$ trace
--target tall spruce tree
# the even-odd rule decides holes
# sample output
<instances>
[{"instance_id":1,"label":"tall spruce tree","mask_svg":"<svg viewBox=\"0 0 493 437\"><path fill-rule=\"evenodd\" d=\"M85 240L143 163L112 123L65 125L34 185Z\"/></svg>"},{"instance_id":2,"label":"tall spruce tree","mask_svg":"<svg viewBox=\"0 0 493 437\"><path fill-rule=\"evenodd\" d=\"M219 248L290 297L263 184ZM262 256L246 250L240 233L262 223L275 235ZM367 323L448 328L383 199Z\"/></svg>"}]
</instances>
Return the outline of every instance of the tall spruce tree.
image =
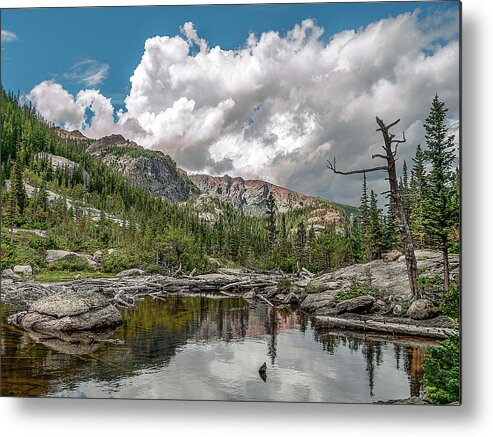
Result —
<instances>
[{"instance_id":1,"label":"tall spruce tree","mask_svg":"<svg viewBox=\"0 0 493 437\"><path fill-rule=\"evenodd\" d=\"M382 248L384 244L383 239L384 235L382 227L382 222L381 209L378 208L378 203L377 196L373 190L371 190L370 197L369 219L369 223L371 242L371 253L372 259L380 259L382 254Z\"/></svg>"},{"instance_id":2,"label":"tall spruce tree","mask_svg":"<svg viewBox=\"0 0 493 437\"><path fill-rule=\"evenodd\" d=\"M413 159L413 167L411 171L410 192L410 196L412 207L410 217L410 225L412 234L416 247L421 249L425 247L425 239L426 231L425 218L424 195L423 196L425 181L425 168L424 155L420 145L418 145L416 149L416 153Z\"/></svg>"},{"instance_id":3,"label":"tall spruce tree","mask_svg":"<svg viewBox=\"0 0 493 437\"><path fill-rule=\"evenodd\" d=\"M11 185L11 192L14 199L17 204L18 212L22 215L26 206L27 197L24 185L23 178L23 172L22 165L16 160L12 166Z\"/></svg>"},{"instance_id":4,"label":"tall spruce tree","mask_svg":"<svg viewBox=\"0 0 493 437\"><path fill-rule=\"evenodd\" d=\"M363 256L366 261L370 261L372 259L371 248L370 222L369 211L370 207L368 193L366 174L364 172L363 176L362 195L361 195L359 211L360 213L360 224L361 242L364 254Z\"/></svg>"},{"instance_id":5,"label":"tall spruce tree","mask_svg":"<svg viewBox=\"0 0 493 437\"><path fill-rule=\"evenodd\" d=\"M448 129L445 122L448 110L444 102L440 101L437 94L433 100L430 113L424 124L427 148L424 152L424 157L430 168L429 173L426 178L425 193L425 206L426 210L425 221L427 233L433 245L441 249L443 256L443 266L444 272L443 289L446 293L449 288L449 273L448 256L450 241L451 226L453 225L453 213L450 207L450 202L452 198L454 176L453 169L455 158L454 147L454 136L448 134Z\"/></svg>"},{"instance_id":6,"label":"tall spruce tree","mask_svg":"<svg viewBox=\"0 0 493 437\"><path fill-rule=\"evenodd\" d=\"M269 241L271 250L275 248L276 242L276 208L277 210L275 199L271 191L268 196L266 206L266 210L267 228L269 235Z\"/></svg>"}]
</instances>

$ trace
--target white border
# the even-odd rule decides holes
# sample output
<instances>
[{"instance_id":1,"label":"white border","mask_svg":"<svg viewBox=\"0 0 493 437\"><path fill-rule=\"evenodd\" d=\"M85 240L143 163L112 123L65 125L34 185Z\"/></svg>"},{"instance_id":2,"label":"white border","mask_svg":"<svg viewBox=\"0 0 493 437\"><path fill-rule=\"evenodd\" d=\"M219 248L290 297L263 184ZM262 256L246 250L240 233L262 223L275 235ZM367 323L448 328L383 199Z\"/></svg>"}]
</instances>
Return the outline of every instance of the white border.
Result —
<instances>
[{"instance_id":1,"label":"white border","mask_svg":"<svg viewBox=\"0 0 493 437\"><path fill-rule=\"evenodd\" d=\"M477 436L490 435L493 425L493 408L491 404L493 366L491 336L493 328L489 322L492 318L493 290L491 274L493 246L492 235L493 200L491 179L493 159L493 144L491 131L493 60L491 46L493 39L492 2L483 0L463 0L463 221L462 234L463 240L464 374L463 407L415 407L354 405L197 402L81 400L39 399L0 399L0 423L2 434L12 436L37 435L69 435L73 437L98 435L125 436L155 435L246 436L359 436ZM210 2L202 0L183 2L160 0L87 0L83 1L51 0L2 0L1 7L75 6L234 3L261 3L261 1L246 1L228 2L221 0ZM269 3L288 3L273 0Z\"/></svg>"}]
</instances>

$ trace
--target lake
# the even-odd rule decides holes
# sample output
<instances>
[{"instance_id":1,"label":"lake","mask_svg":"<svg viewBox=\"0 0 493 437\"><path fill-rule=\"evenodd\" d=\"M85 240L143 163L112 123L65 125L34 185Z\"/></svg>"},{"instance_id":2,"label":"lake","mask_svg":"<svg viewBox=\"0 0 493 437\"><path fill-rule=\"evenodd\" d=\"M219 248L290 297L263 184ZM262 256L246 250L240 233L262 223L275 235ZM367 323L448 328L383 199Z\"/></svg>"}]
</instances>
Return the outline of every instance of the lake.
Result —
<instances>
[{"instance_id":1,"label":"lake","mask_svg":"<svg viewBox=\"0 0 493 437\"><path fill-rule=\"evenodd\" d=\"M1 382L2 396L37 396L60 397L225 400L368 403L380 400L400 399L421 394L422 363L426 346L434 343L423 339L389 337L331 330L317 326L314 320L297 312L250 304L240 298L180 297L174 296L165 301L146 299L136 309L122 310L124 324L111 333L111 338L125 340L122 344L65 345L55 341L38 342L29 334L5 324L6 306L2 307ZM267 366L266 381L260 377L258 369L265 362Z\"/></svg>"}]
</instances>

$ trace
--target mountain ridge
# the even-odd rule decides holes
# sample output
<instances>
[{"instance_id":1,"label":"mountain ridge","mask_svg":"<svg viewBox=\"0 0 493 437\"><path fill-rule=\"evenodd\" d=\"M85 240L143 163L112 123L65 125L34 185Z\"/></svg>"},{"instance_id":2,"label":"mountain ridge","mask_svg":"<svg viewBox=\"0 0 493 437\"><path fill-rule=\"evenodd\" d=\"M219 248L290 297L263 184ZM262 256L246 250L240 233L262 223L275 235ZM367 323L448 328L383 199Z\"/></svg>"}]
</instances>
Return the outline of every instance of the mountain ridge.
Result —
<instances>
[{"instance_id":1,"label":"mountain ridge","mask_svg":"<svg viewBox=\"0 0 493 437\"><path fill-rule=\"evenodd\" d=\"M303 193L259 179L245 179L240 176L214 176L206 174L189 174L178 166L173 159L162 151L147 149L119 134L112 134L96 139L87 138L79 131L66 131L60 128L54 128L55 132L63 138L82 140L85 151L94 157L111 166L138 185L156 195L164 197L172 201L184 202L197 197L203 193L231 203L237 208L250 215L259 216L265 214L267 198L271 192L275 199L278 212L283 213L306 208L320 211L322 207L324 211L315 222L340 222L346 212L352 212L353 207L337 204L329 200Z\"/></svg>"}]
</instances>

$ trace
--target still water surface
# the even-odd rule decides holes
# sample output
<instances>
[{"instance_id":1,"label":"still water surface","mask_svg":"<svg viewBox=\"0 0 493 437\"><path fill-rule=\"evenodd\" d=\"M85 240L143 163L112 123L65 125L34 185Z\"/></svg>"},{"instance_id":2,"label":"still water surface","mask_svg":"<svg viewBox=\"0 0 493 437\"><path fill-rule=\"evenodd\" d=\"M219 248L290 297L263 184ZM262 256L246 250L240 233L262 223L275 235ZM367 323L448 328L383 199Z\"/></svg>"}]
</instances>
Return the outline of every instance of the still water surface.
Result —
<instances>
[{"instance_id":1,"label":"still water surface","mask_svg":"<svg viewBox=\"0 0 493 437\"><path fill-rule=\"evenodd\" d=\"M309 318L297 313L272 309L262 305L250 306L242 299L216 299L201 297L171 297L164 301L145 300L137 309L123 311L124 324L113 333L112 338L125 340L124 344L95 344L91 346L66 348L55 342L42 344L35 341L26 333L2 323L1 389L4 396L44 396L116 398L303 401L328 402L369 402L401 398L420 394L424 348L431 343L425 341L336 332L316 327ZM264 383L257 370L263 362L267 362L267 378Z\"/></svg>"}]
</instances>

